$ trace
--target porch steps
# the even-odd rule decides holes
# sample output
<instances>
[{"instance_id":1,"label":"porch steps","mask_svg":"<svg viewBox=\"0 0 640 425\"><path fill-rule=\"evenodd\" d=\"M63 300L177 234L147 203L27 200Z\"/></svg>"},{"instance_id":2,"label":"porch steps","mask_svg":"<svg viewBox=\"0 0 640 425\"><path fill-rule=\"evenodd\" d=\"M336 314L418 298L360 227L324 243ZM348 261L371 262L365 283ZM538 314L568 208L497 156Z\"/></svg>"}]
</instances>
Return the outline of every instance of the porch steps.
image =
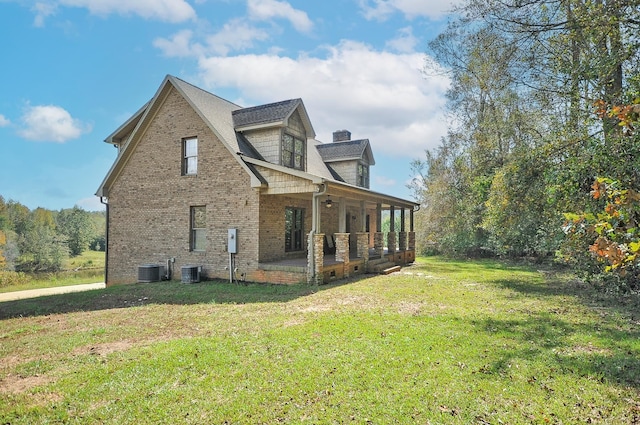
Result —
<instances>
[{"instance_id":1,"label":"porch steps","mask_svg":"<svg viewBox=\"0 0 640 425\"><path fill-rule=\"evenodd\" d=\"M397 265L393 262L383 257L378 259L370 260L369 263L369 271L373 273L384 274L389 274L401 270L401 267Z\"/></svg>"}]
</instances>

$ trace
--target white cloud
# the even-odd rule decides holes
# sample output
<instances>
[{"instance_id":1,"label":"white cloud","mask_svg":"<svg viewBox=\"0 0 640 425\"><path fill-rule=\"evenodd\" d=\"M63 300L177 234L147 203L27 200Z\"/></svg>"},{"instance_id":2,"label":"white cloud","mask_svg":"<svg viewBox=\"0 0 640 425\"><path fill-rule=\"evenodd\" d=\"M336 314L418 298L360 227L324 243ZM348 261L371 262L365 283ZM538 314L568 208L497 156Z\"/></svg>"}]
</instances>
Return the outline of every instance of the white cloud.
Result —
<instances>
[{"instance_id":1,"label":"white cloud","mask_svg":"<svg viewBox=\"0 0 640 425\"><path fill-rule=\"evenodd\" d=\"M5 127L10 125L11 124L10 120L5 117L4 115L0 114L0 127Z\"/></svg>"},{"instance_id":2,"label":"white cloud","mask_svg":"<svg viewBox=\"0 0 640 425\"><path fill-rule=\"evenodd\" d=\"M105 205L100 202L100 198L96 196L91 196L93 197L84 198L77 201L76 205L87 211L102 211L106 210Z\"/></svg>"},{"instance_id":3,"label":"white cloud","mask_svg":"<svg viewBox=\"0 0 640 425\"><path fill-rule=\"evenodd\" d=\"M78 120L73 118L66 110L58 106L49 105L43 106L30 106L22 118L24 128L19 131L19 135L29 140L38 141L47 141L61 143L80 137L82 134L90 131L91 127L82 123Z\"/></svg>"},{"instance_id":4,"label":"white cloud","mask_svg":"<svg viewBox=\"0 0 640 425\"><path fill-rule=\"evenodd\" d=\"M257 104L299 97L303 98L319 140L330 143L333 130L347 128L357 138L369 138L377 155L389 155L395 157L415 157L417 153L422 154L424 149L436 147L446 132L446 122L442 114L445 103L444 94L450 81L442 76L424 77L421 71L425 58L423 53L409 53L397 54L386 51L377 51L364 44L351 41L344 41L337 46L327 47L328 54L323 59L304 55L294 59L271 54L200 58L201 77L205 85L211 89L232 87L238 89L241 97Z\"/></svg>"},{"instance_id":5,"label":"white cloud","mask_svg":"<svg viewBox=\"0 0 640 425\"><path fill-rule=\"evenodd\" d=\"M456 5L460 3L460 0L359 0L360 6L366 19L385 20L389 18L393 13L398 12L402 13L409 19L421 16L433 19L440 19L445 15Z\"/></svg>"},{"instance_id":6,"label":"white cloud","mask_svg":"<svg viewBox=\"0 0 640 425\"><path fill-rule=\"evenodd\" d=\"M213 35L207 37L207 51L216 54L226 55L231 51L238 51L247 49L254 46L254 41L261 41L269 38L268 33L245 22L239 19L226 23L220 31Z\"/></svg>"},{"instance_id":7,"label":"white cloud","mask_svg":"<svg viewBox=\"0 0 640 425\"><path fill-rule=\"evenodd\" d=\"M86 8L93 14L104 16L112 14L129 15L136 15L146 19L152 19L175 23L196 19L196 11L184 0L58 0L54 2L38 2L32 9L37 13L34 22L34 26L43 26L45 18L55 13L58 6Z\"/></svg>"},{"instance_id":8,"label":"white cloud","mask_svg":"<svg viewBox=\"0 0 640 425\"><path fill-rule=\"evenodd\" d=\"M181 30L169 38L156 38L153 42L153 46L161 50L165 56L172 57L183 57L198 56L204 52L204 47L196 43L192 44L193 31L189 30Z\"/></svg>"},{"instance_id":9,"label":"white cloud","mask_svg":"<svg viewBox=\"0 0 640 425\"><path fill-rule=\"evenodd\" d=\"M32 10L36 15L34 19L34 26L39 27L43 27L45 19L51 15L55 14L57 8L55 4L38 2L32 7Z\"/></svg>"},{"instance_id":10,"label":"white cloud","mask_svg":"<svg viewBox=\"0 0 640 425\"><path fill-rule=\"evenodd\" d=\"M415 48L419 41L413 34L413 31L411 27L406 27L399 30L398 33L399 33L397 37L391 40L386 43L387 47L401 53L410 53L415 51Z\"/></svg>"},{"instance_id":11,"label":"white cloud","mask_svg":"<svg viewBox=\"0 0 640 425\"><path fill-rule=\"evenodd\" d=\"M190 30L183 30L176 33L169 38L158 38L154 40L153 45L161 50L165 56L172 57L200 57L204 55L226 55L232 51L241 51L254 47L255 42L265 40L269 38L269 34L265 31L255 27L239 19L235 19L226 23L221 30L214 34L206 36L204 43L200 43L193 40L194 33Z\"/></svg>"},{"instance_id":12,"label":"white cloud","mask_svg":"<svg viewBox=\"0 0 640 425\"><path fill-rule=\"evenodd\" d=\"M166 57L200 57L204 55L220 55L225 56L234 51L242 51L256 47L256 42L268 40L271 34L266 30L257 26L257 21L268 21L275 18L283 18L287 20L300 32L308 32L312 29L313 24L305 12L295 9L288 2L273 0L248 0L248 19L240 18L231 19L220 29L216 32L208 35L204 34L197 37L193 31L189 29L182 30L167 38L158 37L154 40L153 45L162 51ZM268 31L278 30L277 26L272 28ZM271 49L279 49L277 46Z\"/></svg>"},{"instance_id":13,"label":"white cloud","mask_svg":"<svg viewBox=\"0 0 640 425\"><path fill-rule=\"evenodd\" d=\"M273 18L282 18L288 20L294 27L297 31L304 32L309 32L314 27L306 12L293 8L288 2L273 0L248 0L248 10L250 18L256 20L269 20Z\"/></svg>"}]
</instances>

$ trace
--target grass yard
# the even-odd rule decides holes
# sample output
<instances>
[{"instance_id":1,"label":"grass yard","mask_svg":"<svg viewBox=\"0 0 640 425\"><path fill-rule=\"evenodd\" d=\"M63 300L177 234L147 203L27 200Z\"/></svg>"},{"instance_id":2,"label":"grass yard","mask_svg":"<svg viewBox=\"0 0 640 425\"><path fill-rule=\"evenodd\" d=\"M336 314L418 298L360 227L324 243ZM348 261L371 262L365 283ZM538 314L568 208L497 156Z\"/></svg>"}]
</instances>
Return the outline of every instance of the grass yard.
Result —
<instances>
[{"instance_id":1,"label":"grass yard","mask_svg":"<svg viewBox=\"0 0 640 425\"><path fill-rule=\"evenodd\" d=\"M134 424L256 424L260 423L449 424L640 424L640 311L637 298L612 298L598 295L568 277L521 267L508 267L494 261L456 262L435 258L419 258L416 264L395 274L318 287L259 285L238 286L223 282L142 284L0 304L0 424L72 423Z\"/></svg>"},{"instance_id":2,"label":"grass yard","mask_svg":"<svg viewBox=\"0 0 640 425\"><path fill-rule=\"evenodd\" d=\"M78 256L67 259L64 264L64 271L53 273L30 274L28 283L5 286L0 285L0 293L36 289L100 282L104 282L105 253L101 252L88 250Z\"/></svg>"}]
</instances>

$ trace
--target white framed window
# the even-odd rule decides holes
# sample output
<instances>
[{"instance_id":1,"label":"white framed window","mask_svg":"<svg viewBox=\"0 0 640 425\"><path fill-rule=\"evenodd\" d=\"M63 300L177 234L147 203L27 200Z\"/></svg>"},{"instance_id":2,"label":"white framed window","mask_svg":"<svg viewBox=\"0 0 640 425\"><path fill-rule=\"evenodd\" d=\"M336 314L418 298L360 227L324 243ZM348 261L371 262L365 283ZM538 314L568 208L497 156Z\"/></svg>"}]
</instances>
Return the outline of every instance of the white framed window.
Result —
<instances>
[{"instance_id":1,"label":"white framed window","mask_svg":"<svg viewBox=\"0 0 640 425\"><path fill-rule=\"evenodd\" d=\"M192 206L190 209L190 251L206 251L206 206Z\"/></svg>"},{"instance_id":2,"label":"white framed window","mask_svg":"<svg viewBox=\"0 0 640 425\"><path fill-rule=\"evenodd\" d=\"M282 165L291 168L301 170L305 170L305 142L301 139L295 137L286 133L283 135L282 146Z\"/></svg>"},{"instance_id":3,"label":"white framed window","mask_svg":"<svg viewBox=\"0 0 640 425\"><path fill-rule=\"evenodd\" d=\"M369 166L363 163L359 163L358 166L358 186L365 188L369 188Z\"/></svg>"},{"instance_id":4,"label":"white framed window","mask_svg":"<svg viewBox=\"0 0 640 425\"><path fill-rule=\"evenodd\" d=\"M182 168L182 175L193 175L197 174L198 162L198 139L195 137L191 138L187 138L183 139L182 146L183 155Z\"/></svg>"}]
</instances>

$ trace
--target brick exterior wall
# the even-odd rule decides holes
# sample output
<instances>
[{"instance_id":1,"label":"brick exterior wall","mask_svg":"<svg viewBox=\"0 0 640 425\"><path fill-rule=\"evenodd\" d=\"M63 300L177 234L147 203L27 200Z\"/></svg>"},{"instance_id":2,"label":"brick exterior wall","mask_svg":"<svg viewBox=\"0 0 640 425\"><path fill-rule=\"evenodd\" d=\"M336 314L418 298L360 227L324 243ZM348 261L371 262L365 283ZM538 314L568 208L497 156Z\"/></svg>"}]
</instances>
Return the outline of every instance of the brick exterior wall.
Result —
<instances>
[{"instance_id":1,"label":"brick exterior wall","mask_svg":"<svg viewBox=\"0 0 640 425\"><path fill-rule=\"evenodd\" d=\"M259 262L267 262L289 257L306 257L306 236L311 231L312 223L312 204L310 198L308 201L303 199L290 197L267 195L263 195L260 200L259 217L259 226L258 240L253 243L259 246ZM305 210L304 223L304 234L303 247L302 251L297 251L285 253L285 207L303 208Z\"/></svg>"},{"instance_id":2,"label":"brick exterior wall","mask_svg":"<svg viewBox=\"0 0 640 425\"><path fill-rule=\"evenodd\" d=\"M133 283L137 281L137 267L142 264L156 263L164 265L168 258L175 258L173 278L179 278L182 264L202 265L204 274L209 277L228 278L226 244L228 228L238 228L238 252L235 263L241 268L257 268L258 254L256 235L258 231L259 194L250 187L249 176L178 92L172 89L139 141L129 160L109 191L109 235L108 284ZM190 206L206 206L207 237L206 252L190 252ZM194 176L182 176L182 139L194 136L198 138L198 174Z\"/></svg>"}]
</instances>

